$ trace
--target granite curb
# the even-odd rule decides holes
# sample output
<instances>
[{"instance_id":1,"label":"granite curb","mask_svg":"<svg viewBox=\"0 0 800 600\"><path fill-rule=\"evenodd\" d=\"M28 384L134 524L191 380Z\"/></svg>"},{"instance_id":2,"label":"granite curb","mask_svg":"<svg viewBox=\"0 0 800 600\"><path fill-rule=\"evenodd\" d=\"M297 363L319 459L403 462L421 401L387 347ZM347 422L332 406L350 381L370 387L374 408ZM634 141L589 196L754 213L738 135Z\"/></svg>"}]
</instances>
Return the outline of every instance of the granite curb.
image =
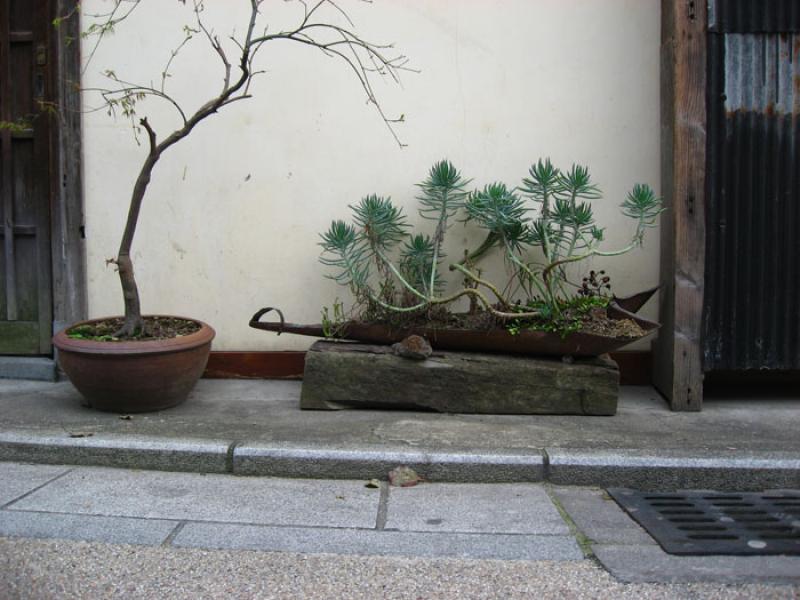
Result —
<instances>
[{"instance_id":1,"label":"granite curb","mask_svg":"<svg viewBox=\"0 0 800 600\"><path fill-rule=\"evenodd\" d=\"M719 490L756 491L764 489L800 488L800 454L788 452L728 452L722 455L717 452L692 452L680 449L654 451L638 449L595 450L575 449L547 449L547 481L556 485L606 487L626 487L644 490L714 489Z\"/></svg>"},{"instance_id":2,"label":"granite curb","mask_svg":"<svg viewBox=\"0 0 800 600\"><path fill-rule=\"evenodd\" d=\"M569 486L622 487L660 490L697 488L727 490L750 490L800 487L800 455L793 453L719 453L678 450L614 449L605 450L573 448L517 449L432 449L391 446L335 447L310 444L249 442L245 440L219 440L116 434L31 430L0 430L0 461L109 467L296 478L339 479L385 479L387 471L401 464L411 466L429 481L474 483L543 482Z\"/></svg>"}]
</instances>

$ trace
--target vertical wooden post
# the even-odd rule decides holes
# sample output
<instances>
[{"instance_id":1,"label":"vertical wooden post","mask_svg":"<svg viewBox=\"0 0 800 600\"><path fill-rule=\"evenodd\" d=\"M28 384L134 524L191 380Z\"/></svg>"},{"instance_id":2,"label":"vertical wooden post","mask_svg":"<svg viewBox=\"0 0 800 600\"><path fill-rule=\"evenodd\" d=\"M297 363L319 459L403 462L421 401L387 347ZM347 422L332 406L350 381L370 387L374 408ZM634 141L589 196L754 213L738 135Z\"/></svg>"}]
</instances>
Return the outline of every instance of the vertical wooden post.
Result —
<instances>
[{"instance_id":1,"label":"vertical wooden post","mask_svg":"<svg viewBox=\"0 0 800 600\"><path fill-rule=\"evenodd\" d=\"M672 410L701 411L703 374L701 337L703 302L703 281L705 266L705 218L707 5L706 0L662 0L662 39L661 52L662 190L667 210L661 217L661 291L660 318L663 325L655 349L654 379L656 386L669 400Z\"/></svg>"},{"instance_id":2,"label":"vertical wooden post","mask_svg":"<svg viewBox=\"0 0 800 600\"><path fill-rule=\"evenodd\" d=\"M53 329L55 333L69 324L87 317L87 294L85 254L82 174L81 112L80 83L80 24L77 9L78 0L50 0L54 17L72 16L62 21L59 27L51 26L51 59L53 63L55 98L59 115L53 136L51 172L53 295Z\"/></svg>"}]
</instances>

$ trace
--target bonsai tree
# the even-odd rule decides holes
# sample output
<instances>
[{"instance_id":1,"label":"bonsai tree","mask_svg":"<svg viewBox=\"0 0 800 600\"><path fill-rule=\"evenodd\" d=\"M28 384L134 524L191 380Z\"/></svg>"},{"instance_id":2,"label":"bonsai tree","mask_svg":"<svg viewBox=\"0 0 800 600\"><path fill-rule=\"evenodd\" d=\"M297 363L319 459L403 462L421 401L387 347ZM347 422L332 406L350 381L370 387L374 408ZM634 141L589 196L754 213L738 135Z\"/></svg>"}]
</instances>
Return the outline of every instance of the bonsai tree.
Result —
<instances>
[{"instance_id":1,"label":"bonsai tree","mask_svg":"<svg viewBox=\"0 0 800 600\"><path fill-rule=\"evenodd\" d=\"M368 319L391 320L393 315L418 315L468 296L473 314L479 305L497 321L512 321L511 329L518 328L521 319L529 319L536 328L566 332L575 327L575 313L608 304L609 277L593 270L580 284L571 281L567 267L590 258L619 256L641 246L647 229L655 226L663 206L649 185L635 184L620 206L621 213L633 221L634 228L628 243L617 249L603 248L604 232L596 223L591 202L601 198L600 190L592 183L588 168L574 164L567 172L557 168L547 159L534 163L519 187L511 188L499 181L468 193L468 182L448 160L436 163L419 187L420 216L435 221L434 235L411 234L404 214L389 199L371 194L352 206L353 222L336 221L321 235L322 263L335 269L332 279L349 287ZM449 270L460 273L464 279L463 288L451 294L442 294L443 239L458 214L465 221L475 222L485 233L485 238L473 251L466 251L462 260L449 263ZM483 278L476 264L494 248L503 254L510 276L503 287ZM335 306L339 320L343 311Z\"/></svg>"},{"instance_id":2,"label":"bonsai tree","mask_svg":"<svg viewBox=\"0 0 800 600\"><path fill-rule=\"evenodd\" d=\"M282 41L310 47L339 62L360 86L398 144L402 146L393 126L403 119L390 119L384 112L373 91L373 78L384 76L398 82L399 71L407 70L406 57L394 53L392 45L372 44L356 33L354 24L343 9L332 0L318 0L312 4L299 0L297 23L291 29L271 31L260 10L264 0L238 0L237 5L245 4L244 20L232 35L221 37L205 19L205 0L176 0L187 7L189 21L183 28L180 43L165 55L165 65L153 83L131 82L111 68L103 71L109 87L83 89L98 94L110 116L121 115L130 121L137 139L143 133L146 138L146 153L131 193L130 204L123 234L116 257L110 260L117 268L124 297L124 323L114 337L141 336L145 328L131 253L141 208L157 163L168 150L186 138L205 120L221 112L233 103L251 98L253 79L264 73L257 66L260 53ZM195 106L187 107L170 94L168 85L175 72L175 58L198 38L215 50L218 69L213 76L221 82L218 92L209 98L198 98ZM143 0L112 0L110 8L105 14L85 14L84 37L91 42L90 61L104 37L109 35L141 5ZM142 112L142 101L152 98L165 102L173 108L178 118L178 127L161 134ZM55 21L56 27L63 19L77 17L77 10Z\"/></svg>"}]
</instances>

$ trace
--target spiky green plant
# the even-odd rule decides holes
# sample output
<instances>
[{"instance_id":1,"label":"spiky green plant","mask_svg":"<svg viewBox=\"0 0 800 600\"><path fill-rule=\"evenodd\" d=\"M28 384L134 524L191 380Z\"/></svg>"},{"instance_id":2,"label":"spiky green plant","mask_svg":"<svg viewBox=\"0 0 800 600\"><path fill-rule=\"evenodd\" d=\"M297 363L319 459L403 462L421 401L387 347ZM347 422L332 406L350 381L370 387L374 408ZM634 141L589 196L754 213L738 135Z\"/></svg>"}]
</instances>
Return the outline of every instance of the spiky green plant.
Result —
<instances>
[{"instance_id":1,"label":"spiky green plant","mask_svg":"<svg viewBox=\"0 0 800 600\"><path fill-rule=\"evenodd\" d=\"M576 293L572 293L566 267L594 256L613 256L625 253L642 244L646 229L655 226L662 209L661 201L647 185L636 184L620 206L622 214L634 220L636 225L629 244L615 250L603 250L604 230L597 225L591 204L602 197L585 166L575 165L563 172L545 158L530 166L529 175L518 188L512 189L498 181L470 193L465 190L469 183L448 160L440 161L431 168L426 179L419 186L420 216L437 222L433 235L412 234L401 210L394 206L389 198L371 195L352 207L354 225L335 220L328 231L322 235L323 263L336 269L332 279L350 287L357 298L390 314L420 311L467 296L500 319L538 318L546 322L545 329L560 328L563 308L573 306ZM465 287L452 295L441 295L444 283L438 268L443 258L442 247L446 232L459 212L463 212L462 220L472 222L485 231L485 239L460 262L450 264L449 269L465 275ZM500 248L511 272L511 280L502 288L481 277L474 266L493 248ZM514 281L525 296L516 302L507 294ZM377 292L371 280L370 267L374 263L379 278ZM393 256L399 255L396 267Z\"/></svg>"}]
</instances>

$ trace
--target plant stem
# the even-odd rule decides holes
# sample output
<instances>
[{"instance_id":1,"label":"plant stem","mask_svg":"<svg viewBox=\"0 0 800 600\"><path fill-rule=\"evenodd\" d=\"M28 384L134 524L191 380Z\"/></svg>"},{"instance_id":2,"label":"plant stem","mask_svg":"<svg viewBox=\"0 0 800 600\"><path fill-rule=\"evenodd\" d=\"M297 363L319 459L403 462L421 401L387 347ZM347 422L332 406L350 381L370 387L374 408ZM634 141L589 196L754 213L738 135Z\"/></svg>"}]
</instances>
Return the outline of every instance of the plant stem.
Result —
<instances>
[{"instance_id":1,"label":"plant stem","mask_svg":"<svg viewBox=\"0 0 800 600\"><path fill-rule=\"evenodd\" d=\"M391 271L403 286L414 295L424 300L428 300L434 295L431 289L430 297L421 293L405 279L399 271L388 258L383 253L379 248L375 247L373 250L376 255Z\"/></svg>"},{"instance_id":2,"label":"plant stem","mask_svg":"<svg viewBox=\"0 0 800 600\"><path fill-rule=\"evenodd\" d=\"M473 281L490 289L503 306L510 307L510 303L492 283L482 279L460 264L450 264L450 270L456 270L462 273Z\"/></svg>"}]
</instances>

